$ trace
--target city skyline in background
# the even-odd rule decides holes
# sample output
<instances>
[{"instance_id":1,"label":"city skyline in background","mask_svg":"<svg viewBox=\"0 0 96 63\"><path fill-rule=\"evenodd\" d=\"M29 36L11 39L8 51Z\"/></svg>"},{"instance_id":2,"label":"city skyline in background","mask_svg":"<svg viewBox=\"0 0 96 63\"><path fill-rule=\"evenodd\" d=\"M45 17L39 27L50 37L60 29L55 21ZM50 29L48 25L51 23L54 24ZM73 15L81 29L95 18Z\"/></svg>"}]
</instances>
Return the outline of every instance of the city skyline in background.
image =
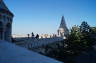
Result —
<instances>
[{"instance_id":1,"label":"city skyline in background","mask_svg":"<svg viewBox=\"0 0 96 63\"><path fill-rule=\"evenodd\" d=\"M96 1L94 0L29 0L31 1L27 0L14 0L8 1L10 0L4 0L4 1L8 7L13 13L14 14L13 27L12 34L26 34L34 32L34 33L43 34L57 33L57 28L58 30L61 21L61 17L64 16L65 18L66 23L69 29L72 27L70 26L76 25L74 24L79 25L80 25L82 21L87 21L90 26L96 26L96 13L95 15L96 11L96 3L95 5Z\"/></svg>"}]
</instances>

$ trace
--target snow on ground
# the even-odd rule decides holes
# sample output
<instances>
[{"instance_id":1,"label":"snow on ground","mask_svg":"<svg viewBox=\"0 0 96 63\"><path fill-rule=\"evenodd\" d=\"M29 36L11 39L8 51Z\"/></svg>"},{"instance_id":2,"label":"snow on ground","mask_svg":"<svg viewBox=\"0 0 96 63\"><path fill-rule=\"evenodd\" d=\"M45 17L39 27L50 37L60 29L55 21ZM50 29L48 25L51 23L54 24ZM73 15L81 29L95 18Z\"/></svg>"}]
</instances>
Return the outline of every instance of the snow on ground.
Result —
<instances>
[{"instance_id":1,"label":"snow on ground","mask_svg":"<svg viewBox=\"0 0 96 63\"><path fill-rule=\"evenodd\" d=\"M4 41L0 41L0 63L63 63L56 60L50 58L39 54L28 50L24 48L17 46L14 44L12 44L8 42Z\"/></svg>"}]
</instances>

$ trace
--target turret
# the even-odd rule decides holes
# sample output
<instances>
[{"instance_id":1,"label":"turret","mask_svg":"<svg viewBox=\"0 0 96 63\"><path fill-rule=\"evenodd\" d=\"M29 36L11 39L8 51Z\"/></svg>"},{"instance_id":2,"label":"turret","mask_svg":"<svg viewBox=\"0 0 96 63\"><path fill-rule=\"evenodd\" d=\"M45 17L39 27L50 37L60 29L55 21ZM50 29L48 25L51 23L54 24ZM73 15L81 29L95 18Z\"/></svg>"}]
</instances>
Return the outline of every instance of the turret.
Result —
<instances>
[{"instance_id":1,"label":"turret","mask_svg":"<svg viewBox=\"0 0 96 63\"><path fill-rule=\"evenodd\" d=\"M8 9L3 0L0 0L0 40L2 40L11 41L11 37L12 27L13 16L14 16L9 9Z\"/></svg>"},{"instance_id":2,"label":"turret","mask_svg":"<svg viewBox=\"0 0 96 63\"><path fill-rule=\"evenodd\" d=\"M66 25L65 21L64 16L62 16L60 25L58 31L57 29L58 33L58 36L65 38L68 36L69 32L69 31Z\"/></svg>"}]
</instances>

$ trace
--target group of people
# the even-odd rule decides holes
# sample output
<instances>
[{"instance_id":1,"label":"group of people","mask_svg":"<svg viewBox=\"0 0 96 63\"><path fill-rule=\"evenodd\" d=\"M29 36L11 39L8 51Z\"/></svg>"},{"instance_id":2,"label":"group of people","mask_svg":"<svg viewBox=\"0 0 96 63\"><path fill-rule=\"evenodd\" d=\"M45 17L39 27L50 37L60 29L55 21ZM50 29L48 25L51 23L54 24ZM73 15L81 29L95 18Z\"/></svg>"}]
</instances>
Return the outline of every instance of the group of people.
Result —
<instances>
[{"instance_id":1,"label":"group of people","mask_svg":"<svg viewBox=\"0 0 96 63\"><path fill-rule=\"evenodd\" d=\"M31 37L33 37L37 39L39 39L39 34L36 34L36 37L32 31ZM30 34L27 34L28 38L30 38Z\"/></svg>"}]
</instances>

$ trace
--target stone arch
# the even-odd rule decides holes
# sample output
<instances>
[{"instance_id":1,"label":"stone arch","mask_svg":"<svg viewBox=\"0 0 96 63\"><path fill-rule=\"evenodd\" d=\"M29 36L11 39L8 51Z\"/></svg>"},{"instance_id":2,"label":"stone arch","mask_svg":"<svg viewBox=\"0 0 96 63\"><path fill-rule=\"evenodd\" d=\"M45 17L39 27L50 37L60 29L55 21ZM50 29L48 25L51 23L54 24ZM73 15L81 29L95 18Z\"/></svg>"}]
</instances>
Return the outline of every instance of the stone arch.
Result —
<instances>
[{"instance_id":1,"label":"stone arch","mask_svg":"<svg viewBox=\"0 0 96 63\"><path fill-rule=\"evenodd\" d=\"M11 41L11 23L7 23L6 25L5 32L5 40L10 41Z\"/></svg>"},{"instance_id":2,"label":"stone arch","mask_svg":"<svg viewBox=\"0 0 96 63\"><path fill-rule=\"evenodd\" d=\"M4 33L3 28L3 24L4 23L0 22L0 40L4 39L3 38L3 31Z\"/></svg>"}]
</instances>

